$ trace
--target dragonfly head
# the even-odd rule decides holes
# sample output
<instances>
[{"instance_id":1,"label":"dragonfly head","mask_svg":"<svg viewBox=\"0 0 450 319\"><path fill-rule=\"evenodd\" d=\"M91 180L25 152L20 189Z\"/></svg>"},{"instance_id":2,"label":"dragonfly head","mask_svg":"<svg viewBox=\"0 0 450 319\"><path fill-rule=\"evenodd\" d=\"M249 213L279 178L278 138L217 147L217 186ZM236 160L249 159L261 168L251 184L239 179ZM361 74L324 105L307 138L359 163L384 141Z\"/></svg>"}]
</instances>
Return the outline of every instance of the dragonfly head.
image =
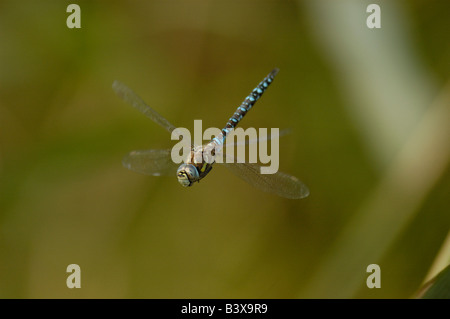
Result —
<instances>
[{"instance_id":1,"label":"dragonfly head","mask_svg":"<svg viewBox=\"0 0 450 319\"><path fill-rule=\"evenodd\" d=\"M193 183L199 180L199 174L195 166L191 164L181 164L178 169L177 172L177 177L180 184L185 187L191 186Z\"/></svg>"}]
</instances>

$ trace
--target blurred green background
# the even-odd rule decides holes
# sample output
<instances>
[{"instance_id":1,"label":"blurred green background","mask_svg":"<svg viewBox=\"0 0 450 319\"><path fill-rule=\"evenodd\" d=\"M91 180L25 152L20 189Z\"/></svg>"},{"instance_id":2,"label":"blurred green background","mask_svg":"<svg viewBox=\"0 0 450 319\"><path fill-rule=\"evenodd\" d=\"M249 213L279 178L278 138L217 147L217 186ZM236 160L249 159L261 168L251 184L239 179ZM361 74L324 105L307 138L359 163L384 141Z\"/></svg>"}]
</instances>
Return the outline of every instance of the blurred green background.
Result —
<instances>
[{"instance_id":1,"label":"blurred green background","mask_svg":"<svg viewBox=\"0 0 450 319\"><path fill-rule=\"evenodd\" d=\"M0 1L0 11L0 298L411 298L426 280L449 264L450 184L449 160L450 156L450 29L448 1L254 1L75 1L81 8L81 30L66 27L68 1ZM193 119L203 119L203 127L222 127L243 99L274 66L281 71L262 99L241 123L241 127L267 127L292 128L292 133L280 139L280 169L296 176L309 186L312 195L303 200L290 200L263 193L217 166L205 180L189 189L181 188L175 177L148 177L129 171L121 165L122 156L133 149L170 148L173 144L168 133L117 97L110 86L115 79L124 82L175 125L193 129ZM81 289L66 288L66 267L73 262L81 267ZM381 5L381 29L368 29L366 6L372 2ZM381 289L368 289L366 266L375 263L381 266Z\"/></svg>"}]
</instances>

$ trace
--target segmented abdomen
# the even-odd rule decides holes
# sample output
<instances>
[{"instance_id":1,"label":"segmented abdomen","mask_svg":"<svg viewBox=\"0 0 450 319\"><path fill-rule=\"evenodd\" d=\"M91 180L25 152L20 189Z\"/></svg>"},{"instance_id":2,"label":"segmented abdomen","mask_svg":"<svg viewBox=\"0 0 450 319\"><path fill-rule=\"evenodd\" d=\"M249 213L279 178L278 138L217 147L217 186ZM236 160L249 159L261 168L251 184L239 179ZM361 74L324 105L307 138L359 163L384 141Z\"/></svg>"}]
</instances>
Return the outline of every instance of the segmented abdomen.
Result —
<instances>
[{"instance_id":1,"label":"segmented abdomen","mask_svg":"<svg viewBox=\"0 0 450 319\"><path fill-rule=\"evenodd\" d=\"M222 130L221 134L213 139L218 145L223 144L227 136L238 124L255 103L262 95L271 83L280 69L276 68L271 71L245 99L242 103L237 109L232 116L228 121L226 125Z\"/></svg>"}]
</instances>

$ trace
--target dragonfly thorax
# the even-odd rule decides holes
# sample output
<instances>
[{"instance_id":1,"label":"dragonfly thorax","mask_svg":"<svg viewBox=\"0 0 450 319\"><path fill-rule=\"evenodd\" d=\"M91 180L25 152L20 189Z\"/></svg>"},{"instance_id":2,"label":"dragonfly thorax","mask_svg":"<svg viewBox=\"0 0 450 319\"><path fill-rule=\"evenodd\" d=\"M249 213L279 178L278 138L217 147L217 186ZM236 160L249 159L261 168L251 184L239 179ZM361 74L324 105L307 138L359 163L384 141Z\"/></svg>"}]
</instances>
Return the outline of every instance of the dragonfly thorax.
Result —
<instances>
[{"instance_id":1,"label":"dragonfly thorax","mask_svg":"<svg viewBox=\"0 0 450 319\"><path fill-rule=\"evenodd\" d=\"M210 172L214 163L214 148L212 148L210 144L205 146L193 146L191 150L185 160L183 164L180 165L177 171L177 177L180 184L186 187L190 186L204 177Z\"/></svg>"}]
</instances>

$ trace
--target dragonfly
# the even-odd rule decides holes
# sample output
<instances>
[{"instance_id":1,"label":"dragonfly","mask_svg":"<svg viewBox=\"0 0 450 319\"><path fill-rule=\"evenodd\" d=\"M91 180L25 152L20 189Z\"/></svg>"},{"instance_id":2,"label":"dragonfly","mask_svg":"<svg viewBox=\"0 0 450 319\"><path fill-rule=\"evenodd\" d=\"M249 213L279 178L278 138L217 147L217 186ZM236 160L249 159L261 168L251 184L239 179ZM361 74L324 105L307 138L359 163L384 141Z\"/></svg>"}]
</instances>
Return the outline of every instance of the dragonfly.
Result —
<instances>
[{"instance_id":1,"label":"dragonfly","mask_svg":"<svg viewBox=\"0 0 450 319\"><path fill-rule=\"evenodd\" d=\"M223 147L227 137L264 93L280 70L276 67L267 75L245 99L232 115L221 132L205 145L192 145L184 162L177 167L171 157L171 149L160 149L138 150L132 151L125 156L122 161L124 167L133 171L143 174L157 176L174 174L175 170L178 181L183 186L188 187L193 185L209 174L215 164L220 164L213 160L203 161L206 150L214 155L215 150L219 150ZM261 174L261 167L257 164L233 160L220 163L225 166L233 173L242 179L260 190L290 199L299 199L309 196L309 188L296 177L279 171L273 174ZM139 96L124 84L118 81L114 81L113 88L117 95L170 133L177 128L156 111L145 103Z\"/></svg>"}]
</instances>

